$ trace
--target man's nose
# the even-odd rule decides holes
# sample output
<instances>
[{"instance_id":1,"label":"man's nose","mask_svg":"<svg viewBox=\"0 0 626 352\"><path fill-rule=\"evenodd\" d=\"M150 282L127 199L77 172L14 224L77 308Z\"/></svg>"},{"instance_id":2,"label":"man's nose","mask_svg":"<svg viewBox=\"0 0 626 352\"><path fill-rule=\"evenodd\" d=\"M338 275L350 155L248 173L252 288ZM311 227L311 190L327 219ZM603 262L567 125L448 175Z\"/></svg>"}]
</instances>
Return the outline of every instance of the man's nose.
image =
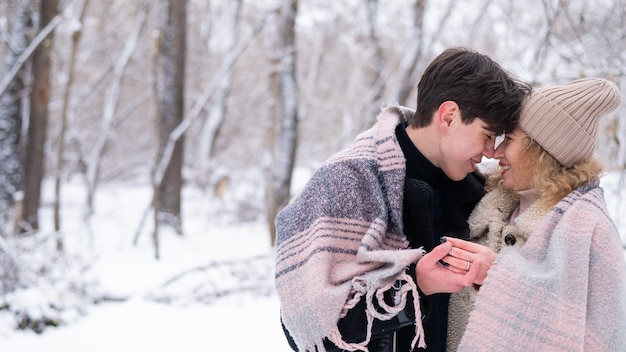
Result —
<instances>
[{"instance_id":1,"label":"man's nose","mask_svg":"<svg viewBox=\"0 0 626 352\"><path fill-rule=\"evenodd\" d=\"M488 158L494 158L494 154L495 152L494 148L495 144L495 140L493 140L488 142L487 142L483 151L483 155Z\"/></svg>"}]
</instances>

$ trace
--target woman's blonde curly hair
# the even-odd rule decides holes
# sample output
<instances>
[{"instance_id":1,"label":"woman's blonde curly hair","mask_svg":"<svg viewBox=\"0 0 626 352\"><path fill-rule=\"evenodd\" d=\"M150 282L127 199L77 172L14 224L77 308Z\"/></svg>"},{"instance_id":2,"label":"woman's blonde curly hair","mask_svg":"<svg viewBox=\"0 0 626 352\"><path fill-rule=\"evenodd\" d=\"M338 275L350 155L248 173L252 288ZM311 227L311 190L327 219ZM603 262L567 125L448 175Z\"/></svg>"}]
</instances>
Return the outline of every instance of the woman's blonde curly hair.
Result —
<instances>
[{"instance_id":1,"label":"woman's blonde curly hair","mask_svg":"<svg viewBox=\"0 0 626 352\"><path fill-rule=\"evenodd\" d=\"M520 162L524 163L532 175L531 188L541 195L539 201L546 207L552 207L571 192L581 186L598 181L602 174L603 168L599 160L593 157L581 160L570 167L563 166L534 140L530 136L526 135L523 139L519 157ZM491 175L487 183L487 191L499 186L502 182L501 172L498 171Z\"/></svg>"}]
</instances>

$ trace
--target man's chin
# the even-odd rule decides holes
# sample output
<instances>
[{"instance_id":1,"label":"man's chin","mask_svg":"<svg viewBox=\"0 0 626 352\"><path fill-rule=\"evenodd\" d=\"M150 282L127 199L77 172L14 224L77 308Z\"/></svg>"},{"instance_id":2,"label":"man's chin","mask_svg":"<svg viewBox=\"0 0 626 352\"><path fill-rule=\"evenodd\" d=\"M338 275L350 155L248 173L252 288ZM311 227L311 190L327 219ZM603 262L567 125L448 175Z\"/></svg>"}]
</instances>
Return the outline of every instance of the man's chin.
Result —
<instances>
[{"instance_id":1,"label":"man's chin","mask_svg":"<svg viewBox=\"0 0 626 352\"><path fill-rule=\"evenodd\" d=\"M452 172L446 173L446 176L453 181L460 181L464 179L469 174L472 172L473 172L473 170L469 172L464 172L460 170L454 170L454 172Z\"/></svg>"}]
</instances>

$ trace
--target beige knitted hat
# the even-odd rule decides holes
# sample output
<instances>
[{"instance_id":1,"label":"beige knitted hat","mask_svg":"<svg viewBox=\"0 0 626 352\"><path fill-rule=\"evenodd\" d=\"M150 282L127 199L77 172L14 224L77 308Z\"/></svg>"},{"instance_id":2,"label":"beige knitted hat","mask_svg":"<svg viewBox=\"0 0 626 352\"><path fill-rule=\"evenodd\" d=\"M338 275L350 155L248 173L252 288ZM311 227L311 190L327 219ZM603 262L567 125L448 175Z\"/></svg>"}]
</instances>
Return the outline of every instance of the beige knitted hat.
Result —
<instances>
[{"instance_id":1,"label":"beige knitted hat","mask_svg":"<svg viewBox=\"0 0 626 352\"><path fill-rule=\"evenodd\" d=\"M579 161L592 156L596 147L599 122L600 118L616 109L620 103L620 94L616 85L606 80L598 78L583 78L562 85L542 88L533 91L528 99L524 103L520 119L520 127L549 153L564 166L569 167Z\"/></svg>"}]
</instances>

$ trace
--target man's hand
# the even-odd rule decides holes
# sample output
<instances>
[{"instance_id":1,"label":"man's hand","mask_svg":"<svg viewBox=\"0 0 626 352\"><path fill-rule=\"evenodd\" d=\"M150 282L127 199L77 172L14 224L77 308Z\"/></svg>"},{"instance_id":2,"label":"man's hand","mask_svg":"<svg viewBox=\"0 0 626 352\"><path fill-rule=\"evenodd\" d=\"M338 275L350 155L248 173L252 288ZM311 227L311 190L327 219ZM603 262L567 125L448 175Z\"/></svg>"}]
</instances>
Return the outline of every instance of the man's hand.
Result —
<instances>
[{"instance_id":1,"label":"man's hand","mask_svg":"<svg viewBox=\"0 0 626 352\"><path fill-rule=\"evenodd\" d=\"M480 272L474 282L475 284L482 285L488 271L497 257L497 254L487 247L476 243L450 237L445 237L447 243L454 245L447 255L441 260L447 264L449 269L457 273L463 273L470 267L480 263Z\"/></svg>"},{"instance_id":2,"label":"man's hand","mask_svg":"<svg viewBox=\"0 0 626 352\"><path fill-rule=\"evenodd\" d=\"M416 275L417 283L420 289L424 294L429 295L436 293L447 293L458 292L463 288L473 284L481 273L481 261L470 264L469 270L458 271L449 269L444 262L439 261L448 256L453 247L453 242L447 241L433 249L430 253L425 254L417 263L416 268Z\"/></svg>"}]
</instances>

